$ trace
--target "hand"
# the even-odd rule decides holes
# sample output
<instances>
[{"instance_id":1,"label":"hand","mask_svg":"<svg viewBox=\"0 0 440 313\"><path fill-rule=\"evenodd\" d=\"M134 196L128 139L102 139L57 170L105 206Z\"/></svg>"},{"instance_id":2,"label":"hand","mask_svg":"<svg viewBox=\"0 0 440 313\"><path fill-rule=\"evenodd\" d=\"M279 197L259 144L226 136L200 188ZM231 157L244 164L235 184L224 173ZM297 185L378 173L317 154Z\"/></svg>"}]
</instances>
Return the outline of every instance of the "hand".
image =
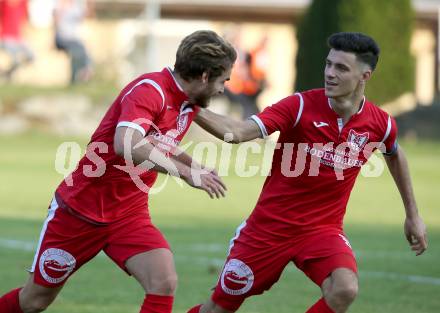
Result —
<instances>
[{"instance_id":1,"label":"hand","mask_svg":"<svg viewBox=\"0 0 440 313\"><path fill-rule=\"evenodd\" d=\"M422 219L418 216L411 218L405 218L404 229L405 235L411 247L411 250L415 251L417 256L422 254L426 250L428 245L427 238L426 227Z\"/></svg>"},{"instance_id":2,"label":"hand","mask_svg":"<svg viewBox=\"0 0 440 313\"><path fill-rule=\"evenodd\" d=\"M216 198L224 197L227 189L225 185L214 169L203 168L197 167L192 167L189 174L182 177L189 185L196 188L201 189L207 192L211 199Z\"/></svg>"}]
</instances>

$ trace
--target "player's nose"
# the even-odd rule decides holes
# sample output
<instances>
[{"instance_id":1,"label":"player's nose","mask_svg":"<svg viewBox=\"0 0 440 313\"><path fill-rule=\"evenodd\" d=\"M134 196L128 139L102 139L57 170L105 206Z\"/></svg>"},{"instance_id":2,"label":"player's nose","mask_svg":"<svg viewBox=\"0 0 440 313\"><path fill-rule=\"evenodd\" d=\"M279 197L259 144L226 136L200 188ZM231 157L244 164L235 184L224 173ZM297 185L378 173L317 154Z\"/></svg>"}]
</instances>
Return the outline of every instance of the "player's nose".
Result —
<instances>
[{"instance_id":1,"label":"player's nose","mask_svg":"<svg viewBox=\"0 0 440 313\"><path fill-rule=\"evenodd\" d=\"M335 77L335 73L333 67L331 66L326 66L324 73L326 78L331 78Z\"/></svg>"}]
</instances>

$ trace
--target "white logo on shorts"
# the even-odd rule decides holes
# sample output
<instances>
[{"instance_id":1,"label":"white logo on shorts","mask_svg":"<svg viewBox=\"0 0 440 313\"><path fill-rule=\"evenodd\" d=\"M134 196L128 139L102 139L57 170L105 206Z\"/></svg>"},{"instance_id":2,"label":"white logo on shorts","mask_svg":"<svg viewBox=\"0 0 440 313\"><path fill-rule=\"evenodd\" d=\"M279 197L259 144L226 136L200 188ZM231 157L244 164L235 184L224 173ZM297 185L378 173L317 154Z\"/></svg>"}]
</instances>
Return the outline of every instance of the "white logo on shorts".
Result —
<instances>
[{"instance_id":1,"label":"white logo on shorts","mask_svg":"<svg viewBox=\"0 0 440 313\"><path fill-rule=\"evenodd\" d=\"M225 266L221 276L221 286L224 292L231 295L240 295L244 294L250 290L253 284L254 280L254 276L252 270L246 264L241 261L237 259L230 259Z\"/></svg>"},{"instance_id":2,"label":"white logo on shorts","mask_svg":"<svg viewBox=\"0 0 440 313\"><path fill-rule=\"evenodd\" d=\"M39 263L39 268L42 276L47 282L55 284L59 283L65 280L73 270L76 265L76 259L69 253L61 249L49 248L43 252L40 258Z\"/></svg>"}]
</instances>

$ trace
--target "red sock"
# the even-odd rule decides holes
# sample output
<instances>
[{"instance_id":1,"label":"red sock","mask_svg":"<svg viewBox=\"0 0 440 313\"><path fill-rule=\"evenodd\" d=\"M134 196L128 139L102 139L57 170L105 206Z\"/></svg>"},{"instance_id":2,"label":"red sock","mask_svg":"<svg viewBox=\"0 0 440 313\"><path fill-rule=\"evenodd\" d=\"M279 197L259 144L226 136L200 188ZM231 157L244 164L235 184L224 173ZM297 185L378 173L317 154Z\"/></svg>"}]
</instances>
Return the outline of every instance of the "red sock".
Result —
<instances>
[{"instance_id":1,"label":"red sock","mask_svg":"<svg viewBox=\"0 0 440 313\"><path fill-rule=\"evenodd\" d=\"M0 313L23 313L19 305L19 292L22 288L17 288L4 295L0 298Z\"/></svg>"},{"instance_id":2,"label":"red sock","mask_svg":"<svg viewBox=\"0 0 440 313\"><path fill-rule=\"evenodd\" d=\"M322 298L312 306L306 313L334 313L334 312L327 304L324 299L325 298Z\"/></svg>"},{"instance_id":3,"label":"red sock","mask_svg":"<svg viewBox=\"0 0 440 313\"><path fill-rule=\"evenodd\" d=\"M190 309L187 313L199 313L202 306L202 304L200 304Z\"/></svg>"},{"instance_id":4,"label":"red sock","mask_svg":"<svg viewBox=\"0 0 440 313\"><path fill-rule=\"evenodd\" d=\"M144 302L141 308L140 313L171 313L172 311L174 296L166 296L150 294L147 294L144 300Z\"/></svg>"}]
</instances>

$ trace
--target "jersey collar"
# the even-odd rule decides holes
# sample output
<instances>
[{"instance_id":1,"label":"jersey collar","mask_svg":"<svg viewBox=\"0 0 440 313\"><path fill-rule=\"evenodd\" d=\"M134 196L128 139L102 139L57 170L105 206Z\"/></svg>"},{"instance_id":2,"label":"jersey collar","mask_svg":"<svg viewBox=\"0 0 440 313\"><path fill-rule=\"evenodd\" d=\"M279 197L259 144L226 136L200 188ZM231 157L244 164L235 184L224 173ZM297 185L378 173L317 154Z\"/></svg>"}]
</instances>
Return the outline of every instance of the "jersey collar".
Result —
<instances>
[{"instance_id":1,"label":"jersey collar","mask_svg":"<svg viewBox=\"0 0 440 313\"><path fill-rule=\"evenodd\" d=\"M175 107L180 113L181 114L186 112L191 108L190 112L191 110L192 112L192 105L188 105L188 97L179 83L175 77L171 68L167 67L162 71L168 74L171 78L170 82L170 86L172 89L178 96L177 98L181 99L181 103L172 103Z\"/></svg>"},{"instance_id":2,"label":"jersey collar","mask_svg":"<svg viewBox=\"0 0 440 313\"><path fill-rule=\"evenodd\" d=\"M179 90L183 93L184 93L184 91L182 87L179 83L175 77L171 68L170 67L166 67L166 68L171 76L175 84Z\"/></svg>"},{"instance_id":3,"label":"jersey collar","mask_svg":"<svg viewBox=\"0 0 440 313\"><path fill-rule=\"evenodd\" d=\"M366 99L364 95L363 98L362 103L358 111L355 115L360 115L362 112L364 108L366 103ZM332 106L331 105L330 100L331 99L327 98L327 102L329 107L333 112L337 114L334 110Z\"/></svg>"}]
</instances>

